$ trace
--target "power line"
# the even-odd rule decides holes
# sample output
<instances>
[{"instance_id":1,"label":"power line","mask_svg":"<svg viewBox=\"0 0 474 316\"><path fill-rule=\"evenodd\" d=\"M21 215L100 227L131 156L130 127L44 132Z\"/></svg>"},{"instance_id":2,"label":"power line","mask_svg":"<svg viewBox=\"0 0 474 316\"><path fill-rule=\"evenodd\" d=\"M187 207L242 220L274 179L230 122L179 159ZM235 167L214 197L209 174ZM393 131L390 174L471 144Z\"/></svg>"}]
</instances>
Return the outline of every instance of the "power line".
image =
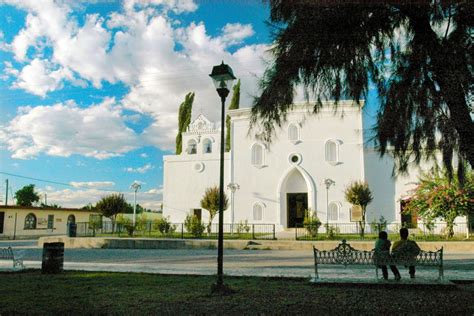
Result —
<instances>
[{"instance_id":1,"label":"power line","mask_svg":"<svg viewBox=\"0 0 474 316\"><path fill-rule=\"evenodd\" d=\"M78 187L74 186L69 183L60 182L56 181L42 179L31 177L15 174L4 172L0 171L0 174L26 179L42 182L54 184L71 187L76 189L80 189ZM93 188L99 191L110 192L118 192L115 190L108 190L97 188ZM120 192L122 191L117 191Z\"/></svg>"}]
</instances>

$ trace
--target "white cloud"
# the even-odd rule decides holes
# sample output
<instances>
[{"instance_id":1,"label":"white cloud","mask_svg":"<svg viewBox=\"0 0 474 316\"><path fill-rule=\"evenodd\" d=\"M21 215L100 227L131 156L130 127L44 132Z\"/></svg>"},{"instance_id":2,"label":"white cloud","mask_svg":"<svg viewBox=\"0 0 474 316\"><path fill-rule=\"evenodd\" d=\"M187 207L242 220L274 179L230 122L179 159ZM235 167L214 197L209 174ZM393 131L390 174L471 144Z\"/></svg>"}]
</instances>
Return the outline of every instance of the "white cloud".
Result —
<instances>
[{"instance_id":1,"label":"white cloud","mask_svg":"<svg viewBox=\"0 0 474 316\"><path fill-rule=\"evenodd\" d=\"M141 167L135 168L130 167L126 168L125 167L125 171L132 173L138 173L143 174L150 170L154 169L155 167L151 164L150 163Z\"/></svg>"},{"instance_id":2,"label":"white cloud","mask_svg":"<svg viewBox=\"0 0 474 316\"><path fill-rule=\"evenodd\" d=\"M141 156L139 157L144 158L148 158L148 154L144 153L143 153L139 155Z\"/></svg>"},{"instance_id":3,"label":"white cloud","mask_svg":"<svg viewBox=\"0 0 474 316\"><path fill-rule=\"evenodd\" d=\"M96 188L70 189L56 189L49 187L45 188L39 188L38 191L41 192L47 191L48 197L48 203L57 204L63 207L82 207L90 203L90 204L94 205L104 196L114 193L123 193L125 198L129 203L133 203L134 195L132 191L128 191L122 192ZM146 191L137 191L137 203L143 206L143 207L155 210L159 210L162 202L162 188L153 188Z\"/></svg>"},{"instance_id":4,"label":"white cloud","mask_svg":"<svg viewBox=\"0 0 474 316\"><path fill-rule=\"evenodd\" d=\"M71 185L76 188L106 188L115 186L115 183L110 181L89 182L76 182L72 181L74 182L70 182L70 186Z\"/></svg>"},{"instance_id":5,"label":"white cloud","mask_svg":"<svg viewBox=\"0 0 474 316\"><path fill-rule=\"evenodd\" d=\"M60 68L56 70L51 70L51 64L46 60L42 60L35 58L32 62L24 67L20 72L14 85L15 88L21 88L33 94L45 97L48 92L56 90L60 86L63 79L73 80L73 75L68 69ZM11 74L15 72L10 70Z\"/></svg>"},{"instance_id":6,"label":"white cloud","mask_svg":"<svg viewBox=\"0 0 474 316\"><path fill-rule=\"evenodd\" d=\"M93 14L86 15L84 24L80 25L72 13L71 1L58 2L29 0L21 1L7 0L28 12L25 26L9 45L17 60L25 64L16 76L15 86L37 95L44 96L48 93L61 88L66 81L82 86L86 80L99 88L104 81L112 83L122 82L129 88L129 92L119 103L126 108L152 118L152 123L141 133L139 145L137 136L125 129L123 135L126 139L113 139L108 146L106 141L99 142L97 152L92 149L96 144L84 144L80 146L50 139L45 143L38 137L18 131L12 140L8 140L8 148L19 158L32 157L41 152L54 155L68 155L73 153L100 158L105 158L126 152L133 146L152 145L167 150L173 150L176 133L178 107L188 92L195 91L194 116L200 109L210 120L219 120L218 98L208 75L214 65L223 60L232 67L237 77L242 79L241 94L241 107L250 106L252 102L251 97L257 93L257 77L263 74L265 66L263 59L268 46L263 44L255 45L242 45L243 41L254 34L252 26L237 23L225 25L219 35L210 37L203 22L184 25L176 22L179 17L169 18L168 11L180 13L196 11L197 5L192 0L128 0L123 3L123 9L104 17ZM132 116L111 119L118 125L124 126L123 120L134 120ZM40 55L46 45L53 51L51 56ZM38 112L51 112L56 116L55 109L41 106ZM32 60L28 59L27 53L30 48L37 51ZM231 53L228 47L241 44ZM18 123L11 121L10 131Z\"/></svg>"},{"instance_id":7,"label":"white cloud","mask_svg":"<svg viewBox=\"0 0 474 316\"><path fill-rule=\"evenodd\" d=\"M239 23L233 23L235 24L228 23L222 28L223 33L222 37L224 42L228 43L228 45L232 45L240 43L246 38L251 36L254 35L254 32L251 24L247 24L243 25Z\"/></svg>"},{"instance_id":8,"label":"white cloud","mask_svg":"<svg viewBox=\"0 0 474 316\"><path fill-rule=\"evenodd\" d=\"M119 156L140 146L139 137L129 128L124 125L121 110L115 103L115 99L107 99L102 103L85 108L81 108L72 102L60 103L50 106L39 106L32 108L24 108L19 110L19 114L6 126L0 126L0 142L6 145L7 149L13 153L12 157L22 159L32 158L42 153L54 156L61 156L66 157L72 154L78 154L99 159L104 159L115 156Z\"/></svg>"},{"instance_id":9,"label":"white cloud","mask_svg":"<svg viewBox=\"0 0 474 316\"><path fill-rule=\"evenodd\" d=\"M124 6L126 10L133 10L134 7L146 7L152 5L159 6L163 7L165 11L170 10L175 13L194 12L197 8L197 4L192 0L124 0Z\"/></svg>"}]
</instances>

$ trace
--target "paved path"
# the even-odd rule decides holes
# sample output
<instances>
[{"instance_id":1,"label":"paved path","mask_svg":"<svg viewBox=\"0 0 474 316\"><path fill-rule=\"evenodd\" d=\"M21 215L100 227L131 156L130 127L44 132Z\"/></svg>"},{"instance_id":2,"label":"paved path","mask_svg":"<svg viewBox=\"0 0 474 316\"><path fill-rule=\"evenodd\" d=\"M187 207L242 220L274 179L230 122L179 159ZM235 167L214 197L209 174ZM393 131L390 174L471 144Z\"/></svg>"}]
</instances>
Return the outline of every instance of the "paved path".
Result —
<instances>
[{"instance_id":1,"label":"paved path","mask_svg":"<svg viewBox=\"0 0 474 316\"><path fill-rule=\"evenodd\" d=\"M217 250L201 249L65 249L65 269L97 271L138 272L173 274L196 274L211 275L216 273L216 260ZM254 250L224 250L224 270L227 275L235 275L274 276L297 277L314 277L312 251ZM445 254L445 275L447 279L456 280L474 280L474 252L464 254ZM0 241L0 247L12 246L16 254L22 257L27 268L39 268L41 264L42 249L37 248L36 241ZM373 279L375 276L374 269L369 267L352 267L348 268L322 265L319 270L321 278ZM417 276L420 280L427 279L436 279L438 274L436 268L417 268ZM0 261L0 269L10 268L11 263L4 261ZM401 266L402 277L408 279L408 271Z\"/></svg>"}]
</instances>

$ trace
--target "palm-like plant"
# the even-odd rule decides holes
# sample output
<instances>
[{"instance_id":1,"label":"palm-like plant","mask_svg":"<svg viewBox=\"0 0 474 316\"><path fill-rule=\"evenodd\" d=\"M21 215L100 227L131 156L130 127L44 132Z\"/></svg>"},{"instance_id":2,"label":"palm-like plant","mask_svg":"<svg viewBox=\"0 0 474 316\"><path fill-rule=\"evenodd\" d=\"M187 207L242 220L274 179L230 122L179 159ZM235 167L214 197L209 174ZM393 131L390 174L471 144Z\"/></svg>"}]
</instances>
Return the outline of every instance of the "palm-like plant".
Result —
<instances>
[{"instance_id":1,"label":"palm-like plant","mask_svg":"<svg viewBox=\"0 0 474 316\"><path fill-rule=\"evenodd\" d=\"M364 236L366 220L366 210L367 206L373 199L373 197L367 182L361 181L354 181L348 185L345 189L344 193L345 195L345 199L351 204L360 206L362 210L362 215L361 220L359 223L361 235L363 238Z\"/></svg>"}]
</instances>

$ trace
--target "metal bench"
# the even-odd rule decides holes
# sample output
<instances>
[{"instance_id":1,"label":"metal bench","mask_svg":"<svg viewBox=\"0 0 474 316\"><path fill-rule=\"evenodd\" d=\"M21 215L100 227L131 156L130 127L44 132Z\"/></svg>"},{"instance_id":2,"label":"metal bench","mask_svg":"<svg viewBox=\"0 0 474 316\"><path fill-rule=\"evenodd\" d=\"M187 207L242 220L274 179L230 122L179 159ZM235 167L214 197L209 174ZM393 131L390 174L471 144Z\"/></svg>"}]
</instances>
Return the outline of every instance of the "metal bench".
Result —
<instances>
[{"instance_id":1,"label":"metal bench","mask_svg":"<svg viewBox=\"0 0 474 316\"><path fill-rule=\"evenodd\" d=\"M19 268L24 269L25 267L22 260L14 257L13 249L10 247L7 248L0 248L0 260L12 260L13 262L13 268Z\"/></svg>"},{"instance_id":2,"label":"metal bench","mask_svg":"<svg viewBox=\"0 0 474 316\"><path fill-rule=\"evenodd\" d=\"M358 250L354 248L343 239L341 243L332 250L327 251L325 250L322 251L313 246L315 265L315 276L316 280L319 279L318 265L325 264L335 265L340 264L346 267L349 265L371 265L375 267L376 271L376 276L378 279L378 270L380 265L429 266L437 267L439 271L439 279L444 278L443 263L443 248L433 252L421 250L419 254L415 257L391 256L388 252L375 254L374 250L368 251Z\"/></svg>"}]
</instances>

